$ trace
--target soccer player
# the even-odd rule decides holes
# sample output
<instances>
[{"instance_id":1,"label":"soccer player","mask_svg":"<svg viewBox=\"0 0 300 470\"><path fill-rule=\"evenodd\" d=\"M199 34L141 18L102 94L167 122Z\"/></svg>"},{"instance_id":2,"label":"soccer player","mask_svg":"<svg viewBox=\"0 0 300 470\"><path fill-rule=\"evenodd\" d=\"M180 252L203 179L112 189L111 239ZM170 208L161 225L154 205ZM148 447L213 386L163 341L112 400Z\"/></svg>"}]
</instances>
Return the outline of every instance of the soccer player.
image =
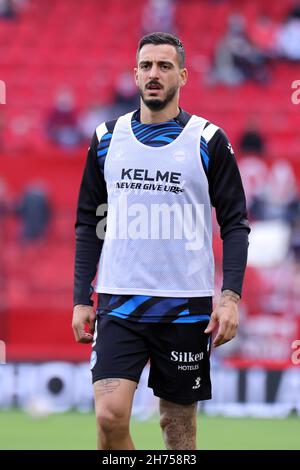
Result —
<instances>
[{"instance_id":1,"label":"soccer player","mask_svg":"<svg viewBox=\"0 0 300 470\"><path fill-rule=\"evenodd\" d=\"M138 46L135 80L141 96L140 109L98 126L91 142L81 185L77 211L73 328L76 341L92 344L91 367L93 380L99 449L134 449L129 429L133 397L143 368L150 359L149 386L160 399L160 424L167 449L196 449L196 421L197 401L211 399L210 365L211 335L217 329L212 345L216 347L234 338L238 325L238 308L247 256L249 229L242 183L232 148L223 130L205 119L188 113L179 107L179 92L187 81L184 49L180 40L171 34L153 33L142 38ZM214 264L212 246L212 205L215 209L223 243L223 284L219 303L212 310L212 297L214 293ZM91 298L93 280L99 264L95 289L98 294L98 307L95 315ZM90 325L90 333L86 332L86 325Z\"/></svg>"}]
</instances>

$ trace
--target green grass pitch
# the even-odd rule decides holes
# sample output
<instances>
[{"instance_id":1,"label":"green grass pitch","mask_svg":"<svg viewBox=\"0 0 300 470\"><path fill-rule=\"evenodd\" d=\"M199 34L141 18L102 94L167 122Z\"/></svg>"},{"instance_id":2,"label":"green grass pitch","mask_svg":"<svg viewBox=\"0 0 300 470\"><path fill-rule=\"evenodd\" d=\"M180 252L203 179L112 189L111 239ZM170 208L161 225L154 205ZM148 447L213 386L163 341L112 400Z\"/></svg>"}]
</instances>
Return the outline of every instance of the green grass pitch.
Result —
<instances>
[{"instance_id":1,"label":"green grass pitch","mask_svg":"<svg viewBox=\"0 0 300 470\"><path fill-rule=\"evenodd\" d=\"M63 414L58 414L36 419L20 411L0 411L0 449L32 449L36 450L43 449L96 449L95 425L94 418L92 413L85 414L74 412ZM300 417L293 416L285 419L261 419L210 417L200 414L198 420L198 431L197 440L199 449L252 449L300 449ZM147 421L132 421L131 432L137 449L150 450L157 450L164 449L158 418Z\"/></svg>"}]
</instances>

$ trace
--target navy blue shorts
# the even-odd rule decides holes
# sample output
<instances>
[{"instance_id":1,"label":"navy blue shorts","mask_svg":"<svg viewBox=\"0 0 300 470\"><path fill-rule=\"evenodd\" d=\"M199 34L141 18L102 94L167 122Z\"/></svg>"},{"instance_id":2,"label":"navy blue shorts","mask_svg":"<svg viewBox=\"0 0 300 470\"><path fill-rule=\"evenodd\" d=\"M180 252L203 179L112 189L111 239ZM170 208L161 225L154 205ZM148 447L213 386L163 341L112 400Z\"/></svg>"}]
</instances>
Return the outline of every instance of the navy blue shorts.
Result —
<instances>
[{"instance_id":1,"label":"navy blue shorts","mask_svg":"<svg viewBox=\"0 0 300 470\"><path fill-rule=\"evenodd\" d=\"M183 324L169 323L141 323L133 322L108 314L102 315L98 314L95 331L91 361L91 367L93 383L101 379L114 378L122 378L131 380L138 383L144 367L150 360L150 369L148 386L153 389L154 395L166 400L180 404L190 404L200 400L211 399L210 360L211 335L203 333L209 321Z\"/></svg>"}]
</instances>

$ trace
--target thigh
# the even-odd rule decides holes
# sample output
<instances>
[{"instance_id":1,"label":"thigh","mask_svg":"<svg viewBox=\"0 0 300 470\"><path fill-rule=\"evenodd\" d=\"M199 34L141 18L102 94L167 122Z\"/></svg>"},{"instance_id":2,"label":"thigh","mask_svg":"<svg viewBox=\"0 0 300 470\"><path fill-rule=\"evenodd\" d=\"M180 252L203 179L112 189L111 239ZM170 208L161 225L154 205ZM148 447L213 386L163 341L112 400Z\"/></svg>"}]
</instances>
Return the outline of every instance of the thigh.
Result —
<instances>
[{"instance_id":1,"label":"thigh","mask_svg":"<svg viewBox=\"0 0 300 470\"><path fill-rule=\"evenodd\" d=\"M148 348L143 337L142 327L144 326L129 321L117 318L108 314L103 316L97 315L93 345L92 346L91 363L92 379L94 383L100 380L117 378L130 380L138 383L142 371L149 358Z\"/></svg>"},{"instance_id":2,"label":"thigh","mask_svg":"<svg viewBox=\"0 0 300 470\"><path fill-rule=\"evenodd\" d=\"M108 378L94 382L93 386L94 390L95 408L96 416L100 418L106 417L109 419L112 417L121 421L129 422L134 394L136 389L136 383L133 381L125 379L113 378Z\"/></svg>"},{"instance_id":3,"label":"thigh","mask_svg":"<svg viewBox=\"0 0 300 470\"><path fill-rule=\"evenodd\" d=\"M200 400L211 399L210 362L210 335L206 335L204 332L208 322L198 322L189 324L163 324L153 325L150 337L151 344L150 349L150 359L151 363L149 379L149 386L152 388L155 395L167 401L185 405L191 404Z\"/></svg>"}]
</instances>

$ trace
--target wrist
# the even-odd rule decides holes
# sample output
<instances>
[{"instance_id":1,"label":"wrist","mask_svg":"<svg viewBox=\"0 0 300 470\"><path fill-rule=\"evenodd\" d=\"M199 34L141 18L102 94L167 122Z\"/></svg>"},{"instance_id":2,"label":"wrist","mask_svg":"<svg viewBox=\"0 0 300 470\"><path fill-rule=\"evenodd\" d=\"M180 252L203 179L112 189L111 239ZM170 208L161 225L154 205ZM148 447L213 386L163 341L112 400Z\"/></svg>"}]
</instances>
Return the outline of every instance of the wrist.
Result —
<instances>
[{"instance_id":1,"label":"wrist","mask_svg":"<svg viewBox=\"0 0 300 470\"><path fill-rule=\"evenodd\" d=\"M232 301L237 304L238 303L240 299L240 295L233 291L229 289L226 289L222 291L221 295L221 299L224 300L228 300Z\"/></svg>"},{"instance_id":2,"label":"wrist","mask_svg":"<svg viewBox=\"0 0 300 470\"><path fill-rule=\"evenodd\" d=\"M82 304L77 304L73 306L74 310L83 309L93 309L93 306L92 305Z\"/></svg>"}]
</instances>

